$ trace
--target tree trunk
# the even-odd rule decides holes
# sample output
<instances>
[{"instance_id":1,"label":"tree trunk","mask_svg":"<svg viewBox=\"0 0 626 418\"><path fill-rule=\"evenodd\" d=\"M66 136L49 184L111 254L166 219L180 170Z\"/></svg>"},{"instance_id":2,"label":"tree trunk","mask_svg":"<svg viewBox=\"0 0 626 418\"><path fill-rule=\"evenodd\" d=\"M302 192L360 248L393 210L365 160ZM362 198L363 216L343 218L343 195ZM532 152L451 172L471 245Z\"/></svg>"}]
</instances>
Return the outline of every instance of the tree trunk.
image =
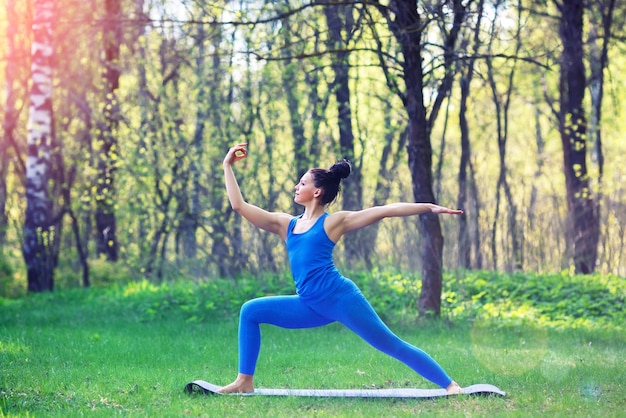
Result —
<instances>
[{"instance_id":1,"label":"tree trunk","mask_svg":"<svg viewBox=\"0 0 626 418\"><path fill-rule=\"evenodd\" d=\"M406 146L407 132L398 132L392 125L392 117L393 113L390 101L383 101L383 108L385 132L383 149L380 158L380 165L379 167L372 206L379 206L387 203L391 192L391 187L393 175L401 161L400 155ZM376 247L375 245L379 229L380 222L363 229L361 252L365 266L369 270L373 269L372 256Z\"/></svg>"},{"instance_id":2,"label":"tree trunk","mask_svg":"<svg viewBox=\"0 0 626 418\"><path fill-rule=\"evenodd\" d=\"M241 262L244 244L241 232L241 217L228 209L229 205L224 192L223 181L216 181L208 185L208 194L210 198L210 228L213 239L211 250L211 260L217 265L220 277L235 277L241 270ZM210 71L210 84L208 88L208 120L215 132L211 141L212 148L219 151L212 156L210 165L215 168L214 178L223 179L222 161L225 154L230 146L227 126L229 122L230 115L227 113L233 102L233 88L232 73L228 79L225 75L229 73L223 64L221 54L213 54ZM212 43L212 49L220 50L220 42L224 41L224 36L218 24L212 31L209 37ZM234 215L235 222L229 222L230 215Z\"/></svg>"},{"instance_id":3,"label":"tree trunk","mask_svg":"<svg viewBox=\"0 0 626 418\"><path fill-rule=\"evenodd\" d=\"M290 58L286 58L284 70L281 73L285 93L294 148L294 160L296 181L309 169L313 167L309 143L306 138L304 131L303 121L304 119L299 110L297 79L294 75L298 67L298 63ZM303 210L297 203L292 202L292 210L294 214Z\"/></svg>"},{"instance_id":4,"label":"tree trunk","mask_svg":"<svg viewBox=\"0 0 626 418\"><path fill-rule=\"evenodd\" d=\"M591 93L591 109L590 138L594 145L594 156L598 166L598 181L601 189L604 167L604 158L602 142L602 132L601 128L602 116L602 105L604 94L604 70L607 66L609 61L608 56L608 48L612 35L614 11L616 4L616 0L608 0L608 3L602 2L595 3L599 9L602 32L603 33L599 34L595 25L591 25L592 37L590 44L591 79L589 84ZM598 200L601 200L601 194L602 190L599 190L599 195Z\"/></svg>"},{"instance_id":5,"label":"tree trunk","mask_svg":"<svg viewBox=\"0 0 626 418\"><path fill-rule=\"evenodd\" d=\"M49 186L51 181L53 144L52 83L52 59L53 53L52 34L55 3L54 0L35 0L34 9L32 56L32 84L30 98L28 133L28 145L26 175L26 210L24 223L23 254L27 270L28 291L32 292L53 291L55 259L53 243L57 232L52 226L53 208Z\"/></svg>"},{"instance_id":6,"label":"tree trunk","mask_svg":"<svg viewBox=\"0 0 626 418\"><path fill-rule=\"evenodd\" d=\"M148 62L145 37L146 31L146 24L138 24L136 29L135 40L137 53L135 55L138 59L137 67L138 79L138 103L140 110L140 118L137 144L133 160L140 164L147 164L145 153L147 146L149 137L154 135L155 125L150 123L150 115L154 110L154 106L150 98L150 93L148 87L147 62ZM148 209L142 205L136 205L135 209L136 227L136 231L130 239L143 240L148 235L147 218ZM141 19L145 18L144 9L144 0L136 0L135 6L136 14Z\"/></svg>"},{"instance_id":7,"label":"tree trunk","mask_svg":"<svg viewBox=\"0 0 626 418\"><path fill-rule=\"evenodd\" d=\"M560 82L559 86L560 96L559 128L562 141L567 202L566 239L570 246L575 273L590 274L595 270L599 237L599 223L598 212L591 191L587 166L587 122L583 106L586 84L584 62L583 27L584 0L573 0L559 3L561 14L559 31L563 47L560 66Z\"/></svg>"},{"instance_id":8,"label":"tree trunk","mask_svg":"<svg viewBox=\"0 0 626 418\"><path fill-rule=\"evenodd\" d=\"M483 268L482 243L480 229L480 215L482 208L477 182L475 177L476 172L470 159L469 164L469 172L470 176L469 185L469 195L472 205L470 206L473 211L473 215L470 220L469 224L471 245L474 249L474 258L472 264L473 268L479 270Z\"/></svg>"},{"instance_id":9,"label":"tree trunk","mask_svg":"<svg viewBox=\"0 0 626 418\"><path fill-rule=\"evenodd\" d=\"M469 87L471 76L471 70L468 70L468 74L461 79L461 101L459 111L461 138L461 153L458 176L459 190L457 198L457 207L465 210L464 214L460 216L459 223L459 234L457 266L463 269L469 269L471 266L471 243L467 219L468 185L467 175L469 167L471 153L469 135L469 127L467 121L467 99L469 95Z\"/></svg>"},{"instance_id":10,"label":"tree trunk","mask_svg":"<svg viewBox=\"0 0 626 418\"><path fill-rule=\"evenodd\" d=\"M189 185L190 190L185 193L181 193L181 198L182 216L179 226L179 234L182 241L183 256L186 263L190 263L194 274L199 274L196 262L198 248L196 235L199 223L201 209L200 205L201 175L201 164L203 153L204 132L208 114L206 100L207 93L205 56L206 52L205 44L207 39L206 31L203 25L199 25L196 39L196 47L195 71L197 79L196 109L196 121L194 133L189 155L190 159L189 175L191 181ZM206 11L202 11L200 17L201 22L206 18Z\"/></svg>"},{"instance_id":11,"label":"tree trunk","mask_svg":"<svg viewBox=\"0 0 626 418\"><path fill-rule=\"evenodd\" d=\"M404 102L408 115L408 150L409 168L411 172L414 198L416 202L435 202L432 174L432 149L430 136L433 123L437 116L442 102L449 92L453 79L452 65L453 61L453 53L459 31L465 15L465 9L460 1L454 0L454 21L444 41L444 74L437 88L437 94L428 117L424 101L423 92L424 70L422 66L422 32L424 23L419 14L416 0L397 0L390 2L389 8L394 13L394 20L390 20L390 28L400 45L404 59L403 64L403 73L406 89ZM420 215L420 253L422 261L422 288L418 304L419 315L440 315L441 301L443 237L438 216L431 214Z\"/></svg>"},{"instance_id":12,"label":"tree trunk","mask_svg":"<svg viewBox=\"0 0 626 418\"><path fill-rule=\"evenodd\" d=\"M596 214L599 223L601 212L601 204L603 200L604 188L604 158L602 132L602 106L604 95L604 71L609 62L608 49L612 34L613 18L616 0L610 0L588 4L594 15L593 6L598 7L601 25L590 24L591 38L589 42L590 48L589 58L591 69L591 75L589 86L591 97L591 111L589 135L590 141L593 145L592 161L596 163L598 171L596 205ZM598 33L598 27L602 29L602 34Z\"/></svg>"},{"instance_id":13,"label":"tree trunk","mask_svg":"<svg viewBox=\"0 0 626 418\"><path fill-rule=\"evenodd\" d=\"M510 70L507 76L507 83L504 87L504 92L498 91L498 83L496 82L492 56L493 52L492 44L500 35L496 28L496 22L499 18L499 11L496 7L491 24L492 28L489 44L487 63L488 83L491 89L493 103L495 108L496 128L496 135L498 147L499 166L500 170L496 187L496 199L494 219L492 230L492 251L495 269L498 269L498 248L502 248L503 243L510 244L514 260L505 262L505 268L508 272L513 269L521 269L523 265L522 241L517 226L517 208L508 179L508 168L506 160L506 149L508 137L508 119L511 100L514 89L515 74L518 62L514 59L510 65ZM504 191L507 217L506 232L501 242L497 240L498 223L501 200L501 190ZM521 4L517 9L518 14L514 56L517 56L522 46L520 30L523 24L521 20Z\"/></svg>"},{"instance_id":14,"label":"tree trunk","mask_svg":"<svg viewBox=\"0 0 626 418\"><path fill-rule=\"evenodd\" d=\"M119 122L119 104L117 96L120 74L119 63L120 45L122 38L120 25L121 13L121 7L120 0L105 0L105 20L103 33L104 37L104 73L103 78L105 89L105 98L102 111L103 121L99 130L98 170L96 208L95 217L97 232L96 240L98 256L104 254L109 261L117 261L118 257L117 250L118 246L116 230L114 173L116 168L119 153L116 135Z\"/></svg>"},{"instance_id":15,"label":"tree trunk","mask_svg":"<svg viewBox=\"0 0 626 418\"><path fill-rule=\"evenodd\" d=\"M342 210L358 210L362 208L362 180L360 162L355 158L354 135L352 128L352 119L350 99L349 73L350 67L349 59L350 55L347 45L348 40L343 38L350 36L354 22L352 18L353 5L342 5L331 3L323 8L329 30L327 45L329 50L334 51L332 67L335 78L332 85L338 109L339 142L340 156L351 161L352 173L349 179L345 182L342 194ZM365 232L361 230L344 236L344 258L347 266L352 267L359 265L362 260L364 252L363 248Z\"/></svg>"},{"instance_id":16,"label":"tree trunk","mask_svg":"<svg viewBox=\"0 0 626 418\"><path fill-rule=\"evenodd\" d=\"M416 202L434 202L434 196L432 188L432 149L430 141L430 131L428 127L423 95L423 75L421 51L421 20L413 1L404 1L405 8L396 12L396 19L403 32L400 41L404 57L404 78L406 85L406 106L409 118L408 127L408 158L412 181L414 198ZM442 262L443 238L438 217L431 214L420 215L419 221L421 238L420 245L420 253L422 261L422 288L418 303L418 308L420 315L431 314L438 316L440 312L442 280L441 266Z\"/></svg>"},{"instance_id":17,"label":"tree trunk","mask_svg":"<svg viewBox=\"0 0 626 418\"><path fill-rule=\"evenodd\" d=\"M9 163L9 150L10 144L14 143L13 137L19 113L16 107L16 93L14 83L17 77L17 58L15 41L16 29L14 25L7 25L7 55L4 80L6 95L3 124L4 135L1 139L0 146L0 248L4 248L6 241L6 236L8 224L8 219L6 211L6 205L8 196L7 191L7 178ZM6 11L9 23L17 19L16 0L7 0L6 5Z\"/></svg>"},{"instance_id":18,"label":"tree trunk","mask_svg":"<svg viewBox=\"0 0 626 418\"><path fill-rule=\"evenodd\" d=\"M317 139L317 134L328 99L320 96L318 92L320 80L319 71L310 71L308 75L303 66L303 61L293 57L297 55L293 48L294 39L302 36L296 32L298 28L294 29L289 19L284 19L280 21L284 29L281 32L281 46L283 66L281 73L282 83L287 104L289 123L293 139L294 153L293 163L295 171L296 181L310 168L317 167L320 148L322 147ZM308 98L302 99L304 93L299 81L303 76L309 88ZM312 121L313 129L309 140L305 132L305 123L307 119ZM292 212L297 213L303 211L301 206L293 201L292 206ZM315 35L319 38L319 32ZM306 105L302 104L306 99ZM318 43L317 38L314 43Z\"/></svg>"},{"instance_id":19,"label":"tree trunk","mask_svg":"<svg viewBox=\"0 0 626 418\"><path fill-rule=\"evenodd\" d=\"M457 200L457 207L465 209L465 213L459 217L459 249L457 262L457 266L464 269L471 269L471 254L472 242L470 238L470 234L468 222L468 190L470 186L468 183L468 175L471 153L471 148L469 128L467 117L467 112L468 108L467 103L470 96L470 88L474 73L475 57L481 43L480 38L481 25L484 5L484 1L480 0L476 14L477 19L474 30L472 54L466 64L460 63L463 69L460 82L460 90L461 94L459 110L459 122L461 137L460 141L461 145L461 153L458 176L459 188ZM476 212L473 216L479 216ZM460 49L464 49L462 45Z\"/></svg>"}]
</instances>

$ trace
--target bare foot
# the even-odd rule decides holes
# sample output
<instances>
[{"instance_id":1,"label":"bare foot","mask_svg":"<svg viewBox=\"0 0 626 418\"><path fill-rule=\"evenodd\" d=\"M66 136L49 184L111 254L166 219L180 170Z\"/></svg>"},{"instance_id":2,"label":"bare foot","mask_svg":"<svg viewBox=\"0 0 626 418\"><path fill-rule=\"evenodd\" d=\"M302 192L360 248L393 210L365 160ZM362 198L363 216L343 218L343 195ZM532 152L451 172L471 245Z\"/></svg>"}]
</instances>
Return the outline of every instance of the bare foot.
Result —
<instances>
[{"instance_id":1,"label":"bare foot","mask_svg":"<svg viewBox=\"0 0 626 418\"><path fill-rule=\"evenodd\" d=\"M229 393L249 393L254 392L253 376L251 375L243 374L239 373L235 381L230 384L219 389L218 392L226 394Z\"/></svg>"},{"instance_id":2,"label":"bare foot","mask_svg":"<svg viewBox=\"0 0 626 418\"><path fill-rule=\"evenodd\" d=\"M446 395L454 395L463 394L464 392L460 385L454 381L446 388Z\"/></svg>"}]
</instances>

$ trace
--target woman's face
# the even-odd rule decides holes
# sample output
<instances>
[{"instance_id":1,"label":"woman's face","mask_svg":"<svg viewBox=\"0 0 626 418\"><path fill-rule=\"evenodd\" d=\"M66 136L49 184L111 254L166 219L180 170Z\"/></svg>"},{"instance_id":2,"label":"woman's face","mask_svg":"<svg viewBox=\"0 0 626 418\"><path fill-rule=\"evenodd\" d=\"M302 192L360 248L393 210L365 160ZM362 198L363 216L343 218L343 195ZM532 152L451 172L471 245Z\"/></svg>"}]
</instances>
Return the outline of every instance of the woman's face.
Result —
<instances>
[{"instance_id":1,"label":"woman's face","mask_svg":"<svg viewBox=\"0 0 626 418\"><path fill-rule=\"evenodd\" d=\"M321 189L315 187L312 175L308 172L301 177L300 181L296 184L295 188L295 192L294 201L299 204L304 204L313 200L321 195Z\"/></svg>"}]
</instances>

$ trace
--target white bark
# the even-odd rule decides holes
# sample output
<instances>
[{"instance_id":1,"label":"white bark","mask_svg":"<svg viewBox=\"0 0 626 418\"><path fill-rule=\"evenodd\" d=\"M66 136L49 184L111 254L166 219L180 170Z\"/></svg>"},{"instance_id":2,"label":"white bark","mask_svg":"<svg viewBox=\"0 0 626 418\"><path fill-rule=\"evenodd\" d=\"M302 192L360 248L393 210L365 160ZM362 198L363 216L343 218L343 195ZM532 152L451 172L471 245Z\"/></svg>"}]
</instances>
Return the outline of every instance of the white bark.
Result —
<instances>
[{"instance_id":1,"label":"white bark","mask_svg":"<svg viewBox=\"0 0 626 418\"><path fill-rule=\"evenodd\" d=\"M26 195L27 201L24 231L23 253L28 273L28 290L33 291L52 290L54 267L51 243L54 233L51 223L53 205L48 186L50 181L52 142L52 60L53 50L52 39L54 0L34 0L34 14L31 74L32 84L29 109L26 172Z\"/></svg>"}]
</instances>

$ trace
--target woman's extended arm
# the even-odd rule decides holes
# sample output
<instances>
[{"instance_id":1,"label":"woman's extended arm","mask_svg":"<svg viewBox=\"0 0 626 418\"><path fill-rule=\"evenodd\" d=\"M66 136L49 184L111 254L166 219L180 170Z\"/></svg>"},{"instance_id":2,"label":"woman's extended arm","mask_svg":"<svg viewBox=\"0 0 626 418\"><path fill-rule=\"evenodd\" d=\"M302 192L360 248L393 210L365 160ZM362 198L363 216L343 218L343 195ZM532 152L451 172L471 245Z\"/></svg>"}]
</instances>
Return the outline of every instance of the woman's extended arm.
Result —
<instances>
[{"instance_id":1,"label":"woman's extended arm","mask_svg":"<svg viewBox=\"0 0 626 418\"><path fill-rule=\"evenodd\" d=\"M425 213L446 214L451 214L458 215L463 214L462 210L451 209L441 206L429 203L394 203L381 206L377 206L357 211L342 211L335 213L329 217L326 226L327 235L336 243L345 233L365 227L385 218L392 217L403 217L416 215L420 215Z\"/></svg>"},{"instance_id":2,"label":"woman's extended arm","mask_svg":"<svg viewBox=\"0 0 626 418\"><path fill-rule=\"evenodd\" d=\"M287 229L291 216L284 213L280 213L270 212L248 203L244 200L232 168L233 163L247 157L246 144L243 143L232 146L223 161L225 184L229 200L232 208L250 222L257 227L270 232L275 233L285 239Z\"/></svg>"}]
</instances>

